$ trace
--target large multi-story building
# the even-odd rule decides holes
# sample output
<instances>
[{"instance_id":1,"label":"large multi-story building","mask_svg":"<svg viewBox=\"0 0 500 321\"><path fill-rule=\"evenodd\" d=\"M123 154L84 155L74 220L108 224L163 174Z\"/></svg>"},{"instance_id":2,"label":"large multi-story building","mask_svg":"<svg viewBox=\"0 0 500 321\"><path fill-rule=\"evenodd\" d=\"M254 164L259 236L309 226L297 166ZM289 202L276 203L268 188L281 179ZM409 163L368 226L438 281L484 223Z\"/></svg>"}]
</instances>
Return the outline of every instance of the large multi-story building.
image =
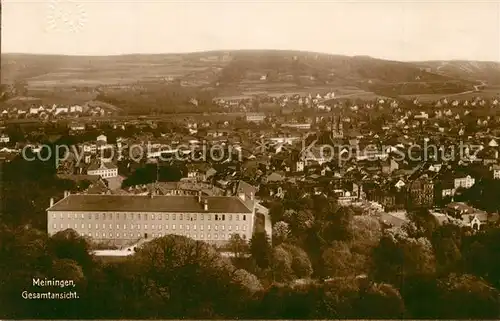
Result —
<instances>
[{"instance_id":1,"label":"large multi-story building","mask_svg":"<svg viewBox=\"0 0 500 321\"><path fill-rule=\"evenodd\" d=\"M264 121L265 119L265 114L261 113L247 113L246 116L246 121L249 122L254 122L259 123Z\"/></svg>"},{"instance_id":2,"label":"large multi-story building","mask_svg":"<svg viewBox=\"0 0 500 321\"><path fill-rule=\"evenodd\" d=\"M198 240L217 245L225 245L232 234L239 234L243 239L250 240L253 230L254 214L255 203L253 194L248 197L244 195L237 197L229 196L196 196L116 195L71 195L65 192L65 197L56 203L51 200L50 206L47 210L47 229L49 235L71 228L81 235L91 238L94 242L112 244L120 246L132 244L140 239L145 239L159 237L169 234L183 235Z\"/></svg>"},{"instance_id":3,"label":"large multi-story building","mask_svg":"<svg viewBox=\"0 0 500 321\"><path fill-rule=\"evenodd\" d=\"M469 175L463 175L457 174L454 179L454 187L455 189L462 188L467 189L472 187L475 183L475 179Z\"/></svg>"},{"instance_id":4,"label":"large multi-story building","mask_svg":"<svg viewBox=\"0 0 500 321\"><path fill-rule=\"evenodd\" d=\"M99 176L103 178L108 178L117 177L118 175L118 169L116 165L114 163L110 162L105 162L101 161L95 161L94 163L90 164L87 170L87 175L94 175Z\"/></svg>"},{"instance_id":5,"label":"large multi-story building","mask_svg":"<svg viewBox=\"0 0 500 321\"><path fill-rule=\"evenodd\" d=\"M434 183L428 175L424 174L412 182L411 183L408 190L409 194L409 205L414 207L428 208L434 206Z\"/></svg>"}]
</instances>

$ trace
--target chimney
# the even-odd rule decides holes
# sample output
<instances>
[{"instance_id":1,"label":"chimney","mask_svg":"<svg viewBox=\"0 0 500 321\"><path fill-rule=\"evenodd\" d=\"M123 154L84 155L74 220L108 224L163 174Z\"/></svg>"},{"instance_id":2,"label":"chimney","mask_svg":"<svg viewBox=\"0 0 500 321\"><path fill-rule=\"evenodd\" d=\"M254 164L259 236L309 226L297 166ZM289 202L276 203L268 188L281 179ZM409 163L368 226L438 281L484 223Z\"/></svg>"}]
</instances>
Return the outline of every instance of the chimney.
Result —
<instances>
[{"instance_id":1,"label":"chimney","mask_svg":"<svg viewBox=\"0 0 500 321\"><path fill-rule=\"evenodd\" d=\"M198 202L201 203L202 195L202 191L200 191L202 190L198 191Z\"/></svg>"},{"instance_id":2,"label":"chimney","mask_svg":"<svg viewBox=\"0 0 500 321\"><path fill-rule=\"evenodd\" d=\"M50 198L50 206L51 208L54 204L54 199L52 198Z\"/></svg>"},{"instance_id":3,"label":"chimney","mask_svg":"<svg viewBox=\"0 0 500 321\"><path fill-rule=\"evenodd\" d=\"M204 201L204 210L207 211L208 211L208 202L206 198Z\"/></svg>"},{"instance_id":4,"label":"chimney","mask_svg":"<svg viewBox=\"0 0 500 321\"><path fill-rule=\"evenodd\" d=\"M253 202L254 198L254 194L252 191L250 194L250 198Z\"/></svg>"},{"instance_id":5,"label":"chimney","mask_svg":"<svg viewBox=\"0 0 500 321\"><path fill-rule=\"evenodd\" d=\"M241 200L245 201L245 194L244 193L240 193L239 196Z\"/></svg>"}]
</instances>

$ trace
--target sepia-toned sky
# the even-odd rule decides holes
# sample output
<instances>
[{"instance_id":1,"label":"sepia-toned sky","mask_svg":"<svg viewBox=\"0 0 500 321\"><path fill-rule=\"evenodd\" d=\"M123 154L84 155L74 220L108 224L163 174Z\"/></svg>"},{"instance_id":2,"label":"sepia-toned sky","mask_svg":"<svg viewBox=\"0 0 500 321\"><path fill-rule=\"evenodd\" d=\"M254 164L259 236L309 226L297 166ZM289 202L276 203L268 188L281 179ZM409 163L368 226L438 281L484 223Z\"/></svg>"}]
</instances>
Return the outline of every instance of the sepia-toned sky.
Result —
<instances>
[{"instance_id":1,"label":"sepia-toned sky","mask_svg":"<svg viewBox=\"0 0 500 321\"><path fill-rule=\"evenodd\" d=\"M64 0L2 0L2 52L84 55L108 55L138 53L161 53L240 49L292 49L348 55L368 55L373 57L406 61L416 60L460 59L500 61L500 1L427 1L421 2L399 1L296 1L192 0L179 1L157 0L82 0L78 1Z\"/></svg>"}]
</instances>

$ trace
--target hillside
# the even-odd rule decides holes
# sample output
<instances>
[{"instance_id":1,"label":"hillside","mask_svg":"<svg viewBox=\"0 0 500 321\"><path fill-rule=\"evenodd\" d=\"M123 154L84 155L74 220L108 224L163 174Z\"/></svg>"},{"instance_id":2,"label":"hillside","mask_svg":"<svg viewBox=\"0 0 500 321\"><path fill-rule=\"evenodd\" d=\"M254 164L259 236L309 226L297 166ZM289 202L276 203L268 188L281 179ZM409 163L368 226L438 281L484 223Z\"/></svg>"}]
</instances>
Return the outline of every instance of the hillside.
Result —
<instances>
[{"instance_id":1,"label":"hillside","mask_svg":"<svg viewBox=\"0 0 500 321\"><path fill-rule=\"evenodd\" d=\"M417 62L415 64L424 68L430 68L430 71L435 73L457 78L482 81L490 85L500 85L500 62L465 61L428 61L426 62Z\"/></svg>"},{"instance_id":2,"label":"hillside","mask_svg":"<svg viewBox=\"0 0 500 321\"><path fill-rule=\"evenodd\" d=\"M472 88L475 82L425 71L413 64L358 56L352 57L310 53L273 51L242 51L235 53L232 60L220 73L218 80L223 87L235 88L239 91L252 91L271 90L275 87L284 88L291 91L298 90L304 87L323 87L334 88L340 86L355 86L363 90L391 96L425 93L447 92L461 92Z\"/></svg>"},{"instance_id":3,"label":"hillside","mask_svg":"<svg viewBox=\"0 0 500 321\"><path fill-rule=\"evenodd\" d=\"M471 90L482 81L494 84L499 82L500 66L496 63L450 62L432 62L410 63L376 59L364 56L345 56L295 51L259 50L219 51L179 54L137 55L108 56L104 57L35 55L21 54L2 54L2 84L9 84L14 96L50 97L52 101L60 97L67 101L76 93L88 100L112 96L112 103L143 106L152 101L168 100L158 105L181 104L191 96L199 97L202 91L202 99L208 101L214 96L297 93L326 91L333 90L341 94L346 87L351 92L358 92L360 97L417 95L426 94L451 94ZM133 97L133 104L127 98L117 99L117 97Z\"/></svg>"},{"instance_id":4,"label":"hillside","mask_svg":"<svg viewBox=\"0 0 500 321\"><path fill-rule=\"evenodd\" d=\"M192 76L198 73L202 74L214 67L218 67L216 63L200 61L195 59L190 59L189 55L178 55L174 54L162 55L133 55L96 57L78 56L60 56L16 54L2 54L2 84L25 81L30 88L63 87L96 87L104 85L129 84L141 81L156 81L187 76ZM203 74L196 78L203 79Z\"/></svg>"}]
</instances>

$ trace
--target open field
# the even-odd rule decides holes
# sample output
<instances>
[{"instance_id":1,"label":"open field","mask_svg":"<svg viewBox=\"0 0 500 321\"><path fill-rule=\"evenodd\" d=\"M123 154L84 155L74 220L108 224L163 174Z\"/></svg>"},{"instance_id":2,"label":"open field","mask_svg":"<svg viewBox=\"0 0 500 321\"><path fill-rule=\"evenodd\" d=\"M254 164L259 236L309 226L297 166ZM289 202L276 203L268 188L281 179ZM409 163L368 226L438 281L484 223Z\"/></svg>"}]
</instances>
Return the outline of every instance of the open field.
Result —
<instances>
[{"instance_id":1,"label":"open field","mask_svg":"<svg viewBox=\"0 0 500 321\"><path fill-rule=\"evenodd\" d=\"M272 97L279 97L283 95L289 96L297 94L301 96L306 96L310 94L314 97L318 94L323 95L329 92L335 93L335 96L340 98L347 96L351 96L355 98L360 98L365 99L369 96L378 97L375 93L353 86L314 86L316 87L299 86L295 85L286 87L270 86L260 85L262 86L253 86L241 92L240 94L234 92L234 95L238 95L250 97L258 95L266 95ZM227 95L220 95L223 96L231 96L231 94L228 90Z\"/></svg>"},{"instance_id":2,"label":"open field","mask_svg":"<svg viewBox=\"0 0 500 321\"><path fill-rule=\"evenodd\" d=\"M109 57L47 56L6 54L2 56L2 83L9 83L17 81L25 81L30 89L35 89L51 87L75 87L133 83L148 80L162 81L166 79L181 78L185 76L201 78L205 78L212 73L212 69L221 65L218 61L203 62L193 61L189 56L175 55L133 55Z\"/></svg>"},{"instance_id":3,"label":"open field","mask_svg":"<svg viewBox=\"0 0 500 321\"><path fill-rule=\"evenodd\" d=\"M418 98L422 102L431 102L446 98L455 100L470 100L479 97L486 99L499 98L500 100L500 87L494 86L496 87L487 87L479 91L469 91L461 93L453 94L429 94L407 95L400 96L407 99Z\"/></svg>"}]
</instances>

